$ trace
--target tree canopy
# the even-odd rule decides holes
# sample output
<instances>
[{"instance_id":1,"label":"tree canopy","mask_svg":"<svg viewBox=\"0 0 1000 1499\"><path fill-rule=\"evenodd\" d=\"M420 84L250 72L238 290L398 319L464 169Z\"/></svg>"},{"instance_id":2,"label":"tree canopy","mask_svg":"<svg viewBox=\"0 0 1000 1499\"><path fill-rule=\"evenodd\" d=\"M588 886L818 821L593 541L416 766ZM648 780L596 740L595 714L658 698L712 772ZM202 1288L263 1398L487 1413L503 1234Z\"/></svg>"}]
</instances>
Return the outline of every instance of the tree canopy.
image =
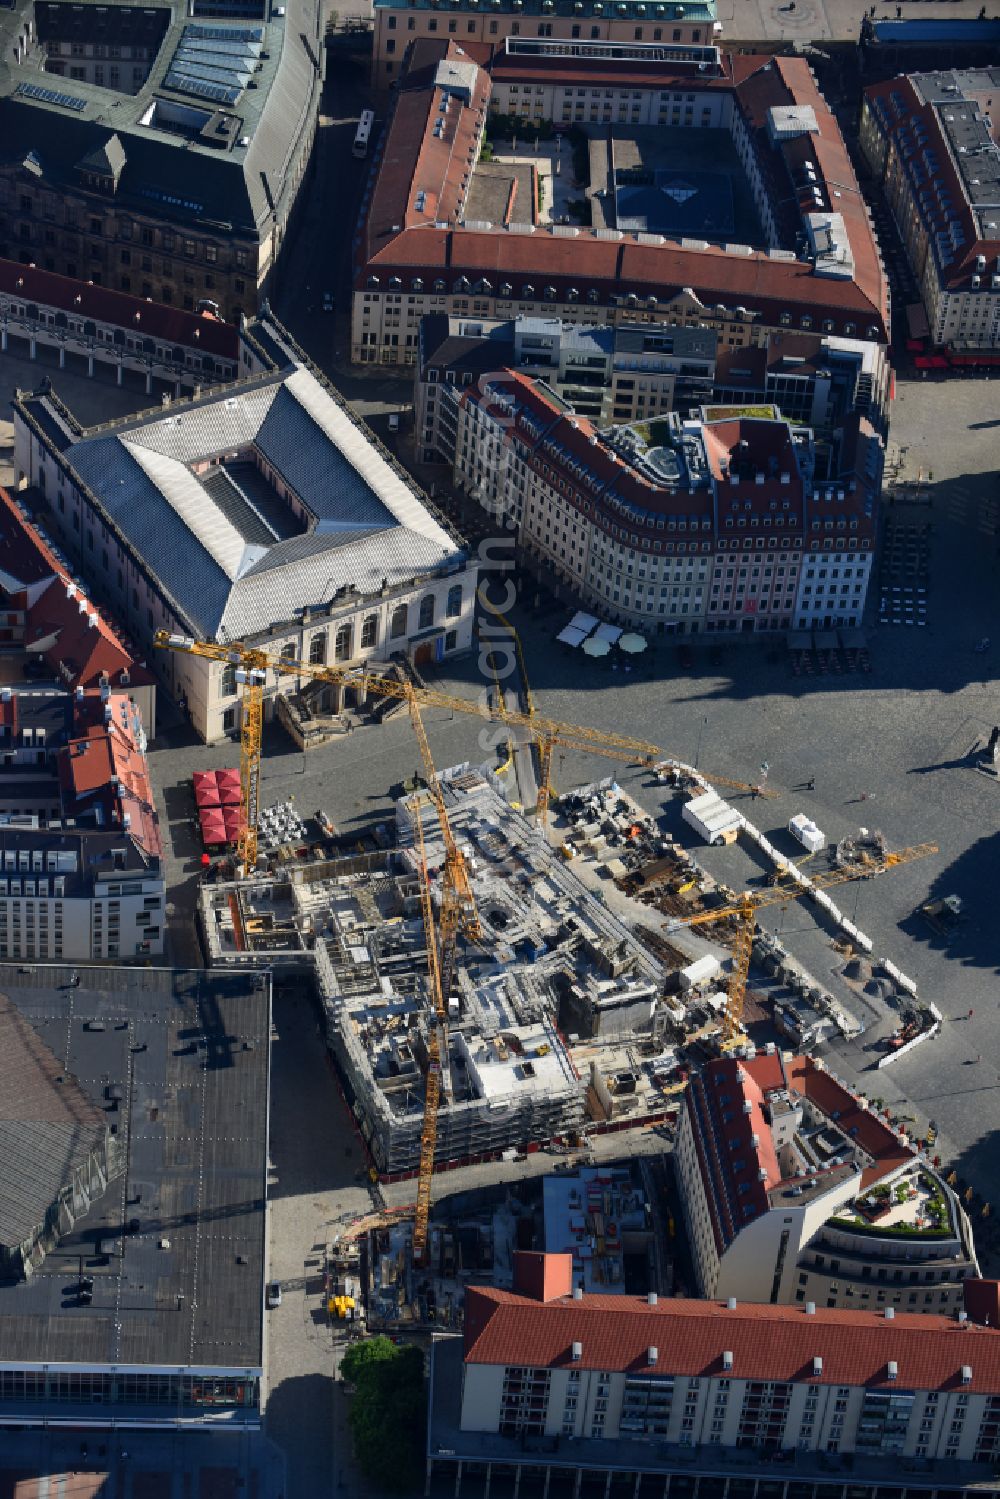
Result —
<instances>
[{"instance_id":1,"label":"tree canopy","mask_svg":"<svg viewBox=\"0 0 1000 1499\"><path fill-rule=\"evenodd\" d=\"M365 1476L376 1486L396 1492L409 1492L422 1486L426 1413L422 1351L414 1345L396 1345L387 1337L379 1336L353 1343L340 1363L343 1377L356 1387L348 1418L356 1456Z\"/></svg>"}]
</instances>

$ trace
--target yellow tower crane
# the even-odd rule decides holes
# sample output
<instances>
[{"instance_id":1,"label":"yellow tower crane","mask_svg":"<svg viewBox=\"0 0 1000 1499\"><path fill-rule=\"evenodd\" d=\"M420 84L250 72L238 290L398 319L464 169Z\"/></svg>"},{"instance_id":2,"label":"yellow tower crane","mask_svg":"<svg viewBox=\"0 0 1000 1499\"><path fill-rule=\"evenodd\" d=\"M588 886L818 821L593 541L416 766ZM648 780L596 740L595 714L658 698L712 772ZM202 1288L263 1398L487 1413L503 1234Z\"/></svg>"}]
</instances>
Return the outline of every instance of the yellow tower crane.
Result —
<instances>
[{"instance_id":1,"label":"yellow tower crane","mask_svg":"<svg viewBox=\"0 0 1000 1499\"><path fill-rule=\"evenodd\" d=\"M875 875L938 852L937 844L927 843L888 852L883 859L871 859L851 868L841 867L812 878L809 886L781 884L759 892L746 890L729 906L678 919L672 927L688 927L733 918L736 930L732 968L727 985L727 999L723 1022L723 1043L730 1045L737 1040L741 1032L746 987L752 950L757 910L806 896L814 889L824 890L839 884Z\"/></svg>"},{"instance_id":2,"label":"yellow tower crane","mask_svg":"<svg viewBox=\"0 0 1000 1499\"><path fill-rule=\"evenodd\" d=\"M418 1266L424 1263L427 1251L431 1188L435 1161L438 1113L440 1104L442 1069L448 1065L447 1007L437 946L420 806L415 807L414 824L429 983L435 1015L428 1027L428 1055L413 1238L413 1259Z\"/></svg>"}]
</instances>

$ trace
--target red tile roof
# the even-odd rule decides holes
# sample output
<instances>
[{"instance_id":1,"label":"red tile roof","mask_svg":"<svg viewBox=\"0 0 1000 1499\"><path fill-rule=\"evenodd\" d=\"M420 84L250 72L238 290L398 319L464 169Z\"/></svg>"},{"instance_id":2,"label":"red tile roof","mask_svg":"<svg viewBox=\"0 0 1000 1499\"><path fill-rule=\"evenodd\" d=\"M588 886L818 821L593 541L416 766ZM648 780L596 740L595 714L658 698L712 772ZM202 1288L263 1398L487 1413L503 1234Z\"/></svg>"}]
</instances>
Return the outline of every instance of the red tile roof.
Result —
<instances>
[{"instance_id":1,"label":"red tile roof","mask_svg":"<svg viewBox=\"0 0 1000 1499\"><path fill-rule=\"evenodd\" d=\"M896 1314L892 1321L877 1313L818 1309L811 1315L797 1307L743 1304L730 1311L726 1303L690 1300L662 1300L653 1307L642 1297L597 1295L539 1303L515 1293L474 1286L466 1294L465 1358L475 1364L669 1373L693 1378L723 1374L725 1352L732 1352L731 1378L857 1386L889 1386L888 1361L897 1363L896 1388L1000 1394L1000 1331L933 1315ZM973 1371L970 1383L962 1384L962 1369L966 1364ZM572 1361L572 1343L582 1344L581 1358ZM649 1348L658 1349L657 1365L649 1364ZM822 1373L813 1373L815 1357L823 1358Z\"/></svg>"},{"instance_id":2,"label":"red tile roof","mask_svg":"<svg viewBox=\"0 0 1000 1499\"><path fill-rule=\"evenodd\" d=\"M437 66L444 61L467 63L474 61L458 43L422 38L414 42L411 63L397 94L391 129L386 132L375 194L365 226L369 258L376 257L384 242L406 230L423 229L440 222L457 222L464 205L468 182L475 164L476 145L485 117L490 88L488 76L480 67L471 106L452 98L447 110L441 111L445 91L433 83Z\"/></svg>"},{"instance_id":3,"label":"red tile roof","mask_svg":"<svg viewBox=\"0 0 1000 1499\"><path fill-rule=\"evenodd\" d=\"M534 285L534 300L543 301L543 287L553 288L552 301L566 300L572 288L580 298L593 288L605 304L613 296L655 297L664 304L692 287L703 306L743 307L776 327L783 313L808 313L816 319L830 320L841 334L852 321L861 337L873 325L883 338L888 324L888 293L873 233L839 129L804 60L746 56L730 60L735 98L757 142L757 153L774 179L775 201L791 200L787 172L807 153L827 194L827 209L844 217L855 265L853 280L817 276L810 262L757 251L749 255L727 253L725 247L687 248L681 243L640 244L637 235L601 239L589 229L556 233L542 225L525 234L498 228L486 231L455 227L451 207L455 195L447 196L448 211L412 224L405 213L411 198L421 188L440 195L438 166L425 182L418 171L423 149L419 129L429 130L432 113L426 79L409 94L405 74L386 134L385 161L376 178L354 285L361 291L373 275L384 290L389 278L432 280L444 277L450 291L460 276L491 282L494 292L509 277L517 298L524 283ZM813 107L819 130L804 143L771 147L765 128L770 107L797 102ZM414 44L413 61L425 67L430 53ZM799 213L790 227L799 232ZM441 42L435 57L446 55Z\"/></svg>"},{"instance_id":4,"label":"red tile roof","mask_svg":"<svg viewBox=\"0 0 1000 1499\"><path fill-rule=\"evenodd\" d=\"M158 816L155 809L138 711L125 694L113 693L105 701L96 693L90 693L76 705L76 727L79 735L58 753L58 776L63 793L64 815L84 816L96 806L101 806L105 826L125 827L126 815L130 834L149 857L161 858L163 849Z\"/></svg>"},{"instance_id":5,"label":"red tile roof","mask_svg":"<svg viewBox=\"0 0 1000 1499\"><path fill-rule=\"evenodd\" d=\"M56 308L77 317L110 323L170 344L191 348L236 362L238 357L238 329L213 317L187 311L9 260L0 259L0 293L28 303Z\"/></svg>"},{"instance_id":6,"label":"red tile roof","mask_svg":"<svg viewBox=\"0 0 1000 1499\"><path fill-rule=\"evenodd\" d=\"M789 1089L805 1097L821 1112L834 1119L838 1127L873 1159L873 1164L862 1173L862 1190L913 1159L915 1152L889 1125L870 1109L864 1107L856 1097L813 1059L806 1056L794 1056L785 1059L785 1069Z\"/></svg>"},{"instance_id":7,"label":"red tile roof","mask_svg":"<svg viewBox=\"0 0 1000 1499\"><path fill-rule=\"evenodd\" d=\"M152 673L134 660L129 649L96 605L89 601L35 527L20 512L11 496L0 488L0 596L19 601L26 610L24 648L38 652L70 687L97 688L104 673L112 686L122 686L121 672L127 672L131 685L147 685L155 680Z\"/></svg>"},{"instance_id":8,"label":"red tile roof","mask_svg":"<svg viewBox=\"0 0 1000 1499\"><path fill-rule=\"evenodd\" d=\"M972 1320L985 1326L1000 1328L1000 1281L983 1279L965 1279L963 1283L963 1293L965 1308Z\"/></svg>"},{"instance_id":9,"label":"red tile roof","mask_svg":"<svg viewBox=\"0 0 1000 1499\"><path fill-rule=\"evenodd\" d=\"M937 108L924 102L911 77L897 76L866 88L865 95L885 136L894 141L904 177L910 177L909 151L904 158L900 136L905 134L915 144L917 130L924 136L933 152L935 166L933 173L922 175L913 185L914 201L926 188L931 195L925 199L930 222L928 228L930 243L928 254L934 255L933 243L936 233L948 234L950 220L955 219L961 225L964 241L954 260L938 270L941 282L948 290L971 289L973 275L977 273L976 256L997 257L1000 252L1000 237L982 239L960 172L954 162L952 148L942 129ZM967 100L983 107L983 95L970 94ZM923 153L919 146L914 156L922 172ZM950 102L957 104L967 101L957 96Z\"/></svg>"}]
</instances>

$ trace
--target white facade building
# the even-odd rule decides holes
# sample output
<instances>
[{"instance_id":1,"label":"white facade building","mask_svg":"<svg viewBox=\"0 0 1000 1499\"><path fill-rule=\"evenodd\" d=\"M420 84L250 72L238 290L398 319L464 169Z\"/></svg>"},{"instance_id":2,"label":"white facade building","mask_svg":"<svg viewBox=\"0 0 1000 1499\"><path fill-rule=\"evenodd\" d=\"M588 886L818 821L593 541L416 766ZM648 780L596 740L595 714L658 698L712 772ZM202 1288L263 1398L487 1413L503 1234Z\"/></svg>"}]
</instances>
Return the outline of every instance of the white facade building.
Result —
<instances>
[{"instance_id":1,"label":"white facade building","mask_svg":"<svg viewBox=\"0 0 1000 1499\"><path fill-rule=\"evenodd\" d=\"M675 1160L696 1275L702 1294L757 1302L934 1313L961 1307L964 1281L979 1274L970 1224L956 1196L912 1146L819 1064L807 1057L784 1056L772 1048L750 1060L725 1059L712 1063L690 1081L677 1129Z\"/></svg>"},{"instance_id":2,"label":"white facade building","mask_svg":"<svg viewBox=\"0 0 1000 1499\"><path fill-rule=\"evenodd\" d=\"M477 570L420 490L332 389L300 359L277 324L263 320L248 335L274 352L270 367L207 396L180 403L154 418L125 419L86 434L51 390L17 401L16 424L18 480L41 491L60 541L114 603L116 614L131 636L149 647L156 631L219 642L241 641L316 664L376 665L399 653L418 664L470 648ZM235 731L240 723L235 668L187 655L150 650L149 660L175 697L184 700L195 729L209 742ZM272 713L276 693L294 679L269 673L267 711Z\"/></svg>"}]
</instances>

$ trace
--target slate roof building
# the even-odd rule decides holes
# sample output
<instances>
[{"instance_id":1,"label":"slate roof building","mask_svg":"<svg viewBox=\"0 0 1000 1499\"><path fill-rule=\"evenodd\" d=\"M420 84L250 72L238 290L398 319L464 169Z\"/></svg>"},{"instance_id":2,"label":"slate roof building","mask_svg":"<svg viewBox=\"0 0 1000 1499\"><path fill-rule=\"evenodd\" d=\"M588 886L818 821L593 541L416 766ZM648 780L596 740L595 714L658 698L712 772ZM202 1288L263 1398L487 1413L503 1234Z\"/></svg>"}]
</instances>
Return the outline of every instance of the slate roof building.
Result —
<instances>
[{"instance_id":1,"label":"slate roof building","mask_svg":"<svg viewBox=\"0 0 1000 1499\"><path fill-rule=\"evenodd\" d=\"M0 1157L3 1163L0 1181L0 1279L24 1279L38 1270L46 1254L88 1209L122 1168L121 1141L111 1132L109 1119L72 1076L66 1076L64 1066L9 998L0 994Z\"/></svg>"},{"instance_id":2,"label":"slate roof building","mask_svg":"<svg viewBox=\"0 0 1000 1499\"><path fill-rule=\"evenodd\" d=\"M807 1056L787 1056L771 1048L750 1060L717 1059L690 1082L678 1126L675 1158L696 1276L702 1295L828 1307L885 1309L932 1314L962 1308L965 1279L979 1275L971 1225L958 1198L913 1145L818 1062Z\"/></svg>"},{"instance_id":3,"label":"slate roof building","mask_svg":"<svg viewBox=\"0 0 1000 1499\"><path fill-rule=\"evenodd\" d=\"M270 983L268 975L214 975L200 971L144 969L140 983L126 970L0 966L0 1063L4 1084L0 1106L0 1243L4 1275L0 1283L0 1426L233 1429L260 1425L263 1335Z\"/></svg>"},{"instance_id":4,"label":"slate roof building","mask_svg":"<svg viewBox=\"0 0 1000 1499\"><path fill-rule=\"evenodd\" d=\"M197 312L203 304L229 321L254 312L273 271L310 158L324 70L319 11L306 0L289 0L260 22L191 19L179 6L75 5L55 0L43 5L21 3L0 21L5 60L0 96L0 256Z\"/></svg>"},{"instance_id":5,"label":"slate roof building","mask_svg":"<svg viewBox=\"0 0 1000 1499\"><path fill-rule=\"evenodd\" d=\"M1000 354L1000 150L992 123L1000 96L1000 68L972 68L896 77L868 88L863 97L859 143L890 207L921 293L932 345L945 346L958 356Z\"/></svg>"},{"instance_id":6,"label":"slate roof building","mask_svg":"<svg viewBox=\"0 0 1000 1499\"><path fill-rule=\"evenodd\" d=\"M706 1301L586 1293L573 1285L572 1256L515 1253L515 1290L471 1286L466 1293L464 1338L436 1338L433 1346L427 1492L469 1495L513 1487L587 1498L618 1490L647 1499L721 1499L735 1491L749 1499L850 1499L891 1492L904 1499L941 1492L969 1496L989 1487L1000 1450L1000 1333L988 1318L996 1306L996 1282L969 1281L967 1304L953 1317Z\"/></svg>"},{"instance_id":7,"label":"slate roof building","mask_svg":"<svg viewBox=\"0 0 1000 1499\"><path fill-rule=\"evenodd\" d=\"M470 647L476 570L421 491L330 386L309 366L274 320L264 318L247 331L261 370L211 395L177 403L161 415L127 419L85 432L50 389L22 398L15 406L19 477L42 490L63 543L84 570L96 566L129 634L148 645L157 629L205 640L266 642L266 649L319 663L382 662L397 652L421 661ZM194 725L206 740L218 739L238 726L235 669L173 653L150 652L150 663L188 707ZM269 709L278 683L269 683Z\"/></svg>"},{"instance_id":8,"label":"slate roof building","mask_svg":"<svg viewBox=\"0 0 1000 1499\"><path fill-rule=\"evenodd\" d=\"M868 212L837 123L804 58L724 53L718 48L511 36L495 48L461 40L457 32L445 38L419 37L412 43L372 169L355 255L351 358L360 363L413 364L417 360L420 318L432 312L504 319L527 313L579 322L705 325L730 348L764 344L769 333L789 329L888 343L889 292ZM536 120L589 134L588 225L551 221L536 199L522 222L519 190L488 218L474 211L482 141L493 115L507 115L518 99L515 127L530 138ZM685 172L684 137L698 150L699 134L727 157L728 190L747 202L747 211L726 219L704 173L693 186L673 177L658 197L665 223L632 224L621 197L648 178L661 187L663 172ZM675 213L697 194L701 217L685 230ZM656 155L663 130L674 128L666 160Z\"/></svg>"}]
</instances>

